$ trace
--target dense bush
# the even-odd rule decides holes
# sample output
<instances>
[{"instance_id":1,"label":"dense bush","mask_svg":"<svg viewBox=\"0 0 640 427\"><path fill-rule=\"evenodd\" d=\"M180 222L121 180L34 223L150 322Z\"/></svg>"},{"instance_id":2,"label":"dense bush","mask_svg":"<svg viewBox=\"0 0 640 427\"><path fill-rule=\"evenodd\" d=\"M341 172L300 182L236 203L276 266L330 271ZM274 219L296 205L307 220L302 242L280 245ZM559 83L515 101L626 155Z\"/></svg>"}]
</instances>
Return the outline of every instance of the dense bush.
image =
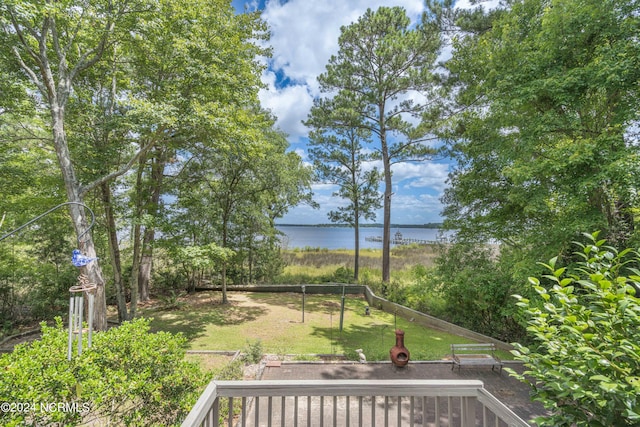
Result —
<instances>
[{"instance_id":1,"label":"dense bush","mask_svg":"<svg viewBox=\"0 0 640 427\"><path fill-rule=\"evenodd\" d=\"M419 264L412 269L412 273L414 277L412 284L407 287L406 305L412 309L438 317L445 317L447 311L446 303L441 290L441 285L436 276L434 268L428 268L423 265Z\"/></svg>"},{"instance_id":2,"label":"dense bush","mask_svg":"<svg viewBox=\"0 0 640 427\"><path fill-rule=\"evenodd\" d=\"M437 289L444 301L444 309L441 313L444 319L462 326L507 342L523 340L524 328L518 321L516 306L510 295L523 292L519 283L514 278L514 262L506 248L501 248L500 255L490 246L478 244L456 243L447 248L438 261L435 280L439 282Z\"/></svg>"},{"instance_id":3,"label":"dense bush","mask_svg":"<svg viewBox=\"0 0 640 427\"><path fill-rule=\"evenodd\" d=\"M71 249L62 248L60 253L48 248L42 249L40 244L29 246L15 244L10 246L3 242L0 246L0 332L4 329L7 335L15 333L20 325L30 324L43 319L51 319L57 315L68 312L69 294L68 289L76 284L78 271L70 262Z\"/></svg>"},{"instance_id":4,"label":"dense bush","mask_svg":"<svg viewBox=\"0 0 640 427\"><path fill-rule=\"evenodd\" d=\"M262 343L260 339L253 341L247 340L246 346L243 352L243 362L250 364L256 364L260 362L264 354L264 351Z\"/></svg>"},{"instance_id":5,"label":"dense bush","mask_svg":"<svg viewBox=\"0 0 640 427\"><path fill-rule=\"evenodd\" d=\"M531 277L530 281L538 297L529 299L518 295L518 304L528 319L527 331L534 337L535 343L528 347L516 344L515 357L525 363L527 370L519 379L531 385L533 399L541 402L551 411L551 415L537 420L539 426L640 426L640 298L636 297L640 288L639 253L628 250L617 252L614 248L604 246L605 240L598 241L595 233L579 254L583 259L573 271L556 267L557 258L545 265L549 273L541 279ZM542 281L552 282L552 287L541 286Z\"/></svg>"},{"instance_id":6,"label":"dense bush","mask_svg":"<svg viewBox=\"0 0 640 427\"><path fill-rule=\"evenodd\" d=\"M49 327L42 323L42 338L34 343L17 345L13 353L0 356L0 401L34 405L0 412L0 424L14 426L27 424L40 425L76 425L82 423L129 425L174 425L184 418L197 399L205 380L197 365L184 361L184 338L164 332L149 333L149 320L140 319L123 323L120 327L94 334L92 348L85 348L80 356L74 354L71 361L67 361L67 333L60 318L56 318L56 327ZM47 410L51 404L64 406L63 410Z\"/></svg>"}]
</instances>

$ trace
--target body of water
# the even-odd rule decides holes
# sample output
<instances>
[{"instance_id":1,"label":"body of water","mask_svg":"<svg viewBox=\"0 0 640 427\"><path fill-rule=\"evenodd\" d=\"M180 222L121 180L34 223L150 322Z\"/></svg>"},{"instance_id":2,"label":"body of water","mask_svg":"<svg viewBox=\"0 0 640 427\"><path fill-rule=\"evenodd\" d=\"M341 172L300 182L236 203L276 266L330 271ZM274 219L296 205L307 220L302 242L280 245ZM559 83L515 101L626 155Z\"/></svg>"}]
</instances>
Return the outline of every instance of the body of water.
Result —
<instances>
[{"instance_id":1,"label":"body of water","mask_svg":"<svg viewBox=\"0 0 640 427\"><path fill-rule=\"evenodd\" d=\"M285 235L281 239L283 243L283 247L289 249L310 247L312 248L341 249L355 249L354 240L354 229L345 227L325 227L303 226L277 226L275 227ZM398 230L404 238L406 238L436 241L440 234L440 229L422 228L391 228L392 238ZM360 227L360 249L368 248L382 249L382 242L376 242L366 241L366 237L382 237L383 233L383 227Z\"/></svg>"}]
</instances>

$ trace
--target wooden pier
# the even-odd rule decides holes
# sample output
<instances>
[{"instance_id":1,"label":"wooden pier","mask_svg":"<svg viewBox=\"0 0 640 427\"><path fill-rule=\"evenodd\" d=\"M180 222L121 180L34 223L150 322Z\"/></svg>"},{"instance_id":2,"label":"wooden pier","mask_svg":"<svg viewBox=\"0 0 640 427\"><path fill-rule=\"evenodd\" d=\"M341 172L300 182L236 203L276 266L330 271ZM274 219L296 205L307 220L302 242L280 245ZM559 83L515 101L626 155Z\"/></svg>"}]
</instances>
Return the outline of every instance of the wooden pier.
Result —
<instances>
[{"instance_id":1,"label":"wooden pier","mask_svg":"<svg viewBox=\"0 0 640 427\"><path fill-rule=\"evenodd\" d=\"M426 245L432 245L446 243L448 238L444 237L440 238L437 240L416 239L410 238L405 238L399 230L394 235L390 240L390 243L394 245L407 245L411 244ZM371 242L377 242L381 243L383 240L383 236L367 236L364 240Z\"/></svg>"}]
</instances>

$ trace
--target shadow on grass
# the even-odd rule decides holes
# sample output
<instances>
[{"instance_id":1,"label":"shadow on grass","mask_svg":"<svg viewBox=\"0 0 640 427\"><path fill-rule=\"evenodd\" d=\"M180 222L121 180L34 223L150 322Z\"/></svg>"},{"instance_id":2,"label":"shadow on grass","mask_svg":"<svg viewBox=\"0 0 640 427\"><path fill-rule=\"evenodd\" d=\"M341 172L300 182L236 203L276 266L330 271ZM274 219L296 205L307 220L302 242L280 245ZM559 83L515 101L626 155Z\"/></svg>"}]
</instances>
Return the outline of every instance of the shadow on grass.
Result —
<instances>
[{"instance_id":1,"label":"shadow on grass","mask_svg":"<svg viewBox=\"0 0 640 427\"><path fill-rule=\"evenodd\" d=\"M312 334L322 337L332 342L336 348L341 347L349 360L358 360L358 355L354 349L362 349L368 361L385 361L390 360L389 350L395 345L395 326L405 331L404 345L410 352L410 359L415 360L442 360L450 355L450 343L472 342L464 338L423 327L399 318L394 322L393 318L387 319L373 318L369 325L345 324L341 333L337 322L331 328L321 327L314 327Z\"/></svg>"},{"instance_id":2,"label":"shadow on grass","mask_svg":"<svg viewBox=\"0 0 640 427\"><path fill-rule=\"evenodd\" d=\"M450 343L471 342L460 337L420 326L410 320L373 308L369 316L365 316L366 299L356 295L347 295L345 299L345 314L342 333L340 329L341 295L323 295L307 294L305 300L305 311L309 316L305 325L301 325L296 316L289 310L302 311L302 293L253 293L229 294L231 303L223 305L216 299L219 293L202 293L186 297L188 305L179 310L169 311L148 308L141 311L142 316L153 318L151 325L153 331L168 331L174 333L182 333L190 344L198 340L198 348L210 348L211 342L233 342L233 348L241 347L243 338L249 338L258 328L267 342L266 347L280 346L286 349L290 348L290 336L282 339L282 331L296 331L315 338L318 343L316 347L332 353L345 353L350 360L359 360L354 350L362 348L369 361L389 360L389 349L395 345L395 327L405 330L405 346L410 350L412 360L438 360L450 354ZM278 322L273 320L274 315L281 312L284 320ZM263 335L268 326L273 329L271 335ZM269 319L270 324L260 323L264 319ZM241 326L238 328L223 328L226 326ZM249 322L248 328L241 327Z\"/></svg>"},{"instance_id":3,"label":"shadow on grass","mask_svg":"<svg viewBox=\"0 0 640 427\"><path fill-rule=\"evenodd\" d=\"M256 292L247 294L248 298L258 303L262 303L277 306L281 306L296 310L301 310L303 297L301 293L260 293ZM305 311L327 313L335 312L340 310L340 295L312 294L306 294L304 303ZM363 301L363 298L355 295L347 295L348 303L352 304L356 301Z\"/></svg>"},{"instance_id":4,"label":"shadow on grass","mask_svg":"<svg viewBox=\"0 0 640 427\"><path fill-rule=\"evenodd\" d=\"M312 334L332 342L336 348L342 348L348 359L353 360L358 360L358 354L354 351L361 348L369 361L378 360L387 360L389 357L389 350L395 343L395 338L392 325L377 323L373 323L370 325L344 325L343 330L339 331L339 317L337 317L334 327L314 327Z\"/></svg>"},{"instance_id":5,"label":"shadow on grass","mask_svg":"<svg viewBox=\"0 0 640 427\"><path fill-rule=\"evenodd\" d=\"M237 325L255 320L267 313L267 308L258 306L241 306L235 302L224 304L213 301L207 304L201 304L189 305L179 310L166 311L158 310L144 310L142 315L153 319L151 326L152 331L167 331L173 333L181 333L189 342L206 335L206 329L208 325L224 326L231 325Z\"/></svg>"},{"instance_id":6,"label":"shadow on grass","mask_svg":"<svg viewBox=\"0 0 640 427\"><path fill-rule=\"evenodd\" d=\"M364 298L354 295L347 295L345 301L345 316L342 332L340 328L341 295L307 295L305 302L305 312L310 313L316 312L332 315L329 326L313 326L311 334L331 343L332 353L343 353L351 360L359 360L355 349L362 349L369 361L382 361L389 360L389 351L395 344L395 328L405 330L405 345L410 351L412 360L438 360L450 355L450 343L472 342L467 339L421 326L405 318L373 308L369 316L365 316L365 307L369 305ZM249 298L256 302L300 310L302 302L302 295L294 293L282 294L250 293Z\"/></svg>"}]
</instances>

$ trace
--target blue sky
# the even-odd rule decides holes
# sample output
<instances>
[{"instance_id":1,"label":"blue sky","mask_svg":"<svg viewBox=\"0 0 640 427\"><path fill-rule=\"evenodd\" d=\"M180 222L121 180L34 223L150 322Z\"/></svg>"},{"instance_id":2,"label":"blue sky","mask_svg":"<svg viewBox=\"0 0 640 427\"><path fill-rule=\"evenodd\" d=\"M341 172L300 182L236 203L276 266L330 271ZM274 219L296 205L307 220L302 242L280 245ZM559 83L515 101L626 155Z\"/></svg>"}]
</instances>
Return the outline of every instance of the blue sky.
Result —
<instances>
[{"instance_id":1,"label":"blue sky","mask_svg":"<svg viewBox=\"0 0 640 427\"><path fill-rule=\"evenodd\" d=\"M271 33L272 58L268 61L268 68L261 78L268 88L260 92L260 99L263 107L271 110L277 118L277 125L289 135L290 149L296 151L305 162L309 162L306 148L308 131L301 122L306 119L314 98L320 95L316 77L323 72L331 55L337 53L340 27L354 22L369 8L375 9L381 6L403 6L414 22L418 20L424 8L424 0L233 0L232 4L240 14L246 7L250 10L262 9L262 18L268 23ZM419 224L442 221L440 215L442 208L440 198L445 188L447 176L452 166L446 159L425 162L398 164L393 167L392 223ZM327 213L345 202L331 195L338 188L325 184L315 184L313 188L315 201L320 204L320 210L305 206L294 207L279 223L313 224L328 223ZM469 7L469 0L459 0L457 7ZM376 222L382 222L382 211L377 216ZM485 7L498 2L493 0L485 3Z\"/></svg>"}]
</instances>

